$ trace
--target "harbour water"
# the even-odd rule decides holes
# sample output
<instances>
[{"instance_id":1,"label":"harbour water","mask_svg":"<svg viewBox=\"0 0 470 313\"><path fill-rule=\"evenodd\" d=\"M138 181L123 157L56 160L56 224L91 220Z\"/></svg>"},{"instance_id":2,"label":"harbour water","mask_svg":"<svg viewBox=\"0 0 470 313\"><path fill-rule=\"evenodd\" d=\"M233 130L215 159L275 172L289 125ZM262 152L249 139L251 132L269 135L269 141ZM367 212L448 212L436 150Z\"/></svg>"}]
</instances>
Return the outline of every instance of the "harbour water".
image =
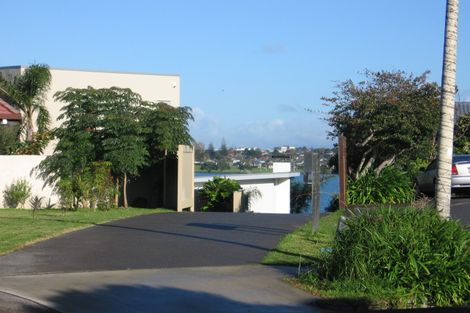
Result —
<instances>
[{"instance_id":1,"label":"harbour water","mask_svg":"<svg viewBox=\"0 0 470 313\"><path fill-rule=\"evenodd\" d=\"M335 195L339 193L339 179L338 175L332 175L324 180L320 187L320 213L324 213L326 209L329 205L332 199ZM306 205L304 209L304 213L312 213L312 205L311 201L307 201ZM298 182L303 183L303 176L298 176L293 179Z\"/></svg>"}]
</instances>

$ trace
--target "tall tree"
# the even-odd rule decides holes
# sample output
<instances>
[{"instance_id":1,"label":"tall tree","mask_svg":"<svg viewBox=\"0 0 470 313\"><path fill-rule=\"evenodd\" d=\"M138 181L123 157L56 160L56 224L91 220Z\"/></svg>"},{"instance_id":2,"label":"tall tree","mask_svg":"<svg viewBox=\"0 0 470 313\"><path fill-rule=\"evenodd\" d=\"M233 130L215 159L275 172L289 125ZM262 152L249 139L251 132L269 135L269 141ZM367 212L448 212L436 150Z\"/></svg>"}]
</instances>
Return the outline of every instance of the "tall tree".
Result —
<instances>
[{"instance_id":1,"label":"tall tree","mask_svg":"<svg viewBox=\"0 0 470 313\"><path fill-rule=\"evenodd\" d=\"M225 139L224 137L221 142L221 145L219 151L219 157L222 159L226 158L228 155L228 150Z\"/></svg>"},{"instance_id":2,"label":"tall tree","mask_svg":"<svg viewBox=\"0 0 470 313\"><path fill-rule=\"evenodd\" d=\"M53 133L58 141L53 155L47 157L39 166L42 175L50 185L65 179L80 177L96 162L110 162L116 186L116 195L122 181L124 206L127 207L127 182L128 176L137 175L139 169L145 165L148 153L143 134L143 127L138 118L142 101L139 95L128 89L115 88L96 89L89 87L85 89L68 88L64 91L56 93L55 99L66 103L59 118L63 123ZM77 180L72 179L72 184Z\"/></svg>"},{"instance_id":3,"label":"tall tree","mask_svg":"<svg viewBox=\"0 0 470 313\"><path fill-rule=\"evenodd\" d=\"M106 101L102 108L101 129L101 145L103 154L102 157L104 161L109 161L111 164L112 171L117 181L122 180L123 207L128 208L127 185L129 176L138 176L140 169L147 164L147 157L149 153L145 144L144 131L145 127L142 122L138 117L142 108L142 101L141 96L129 89L124 89L114 87L107 89L101 89L97 91Z\"/></svg>"},{"instance_id":4,"label":"tall tree","mask_svg":"<svg viewBox=\"0 0 470 313\"><path fill-rule=\"evenodd\" d=\"M328 121L333 130L328 134L332 138L344 134L347 138L349 173L355 180L370 170L380 173L387 166L398 162L404 164L416 158L431 159L435 148L435 138L438 126L439 89L437 84L427 82L427 72L419 76L408 75L401 71L391 72L386 71L376 72L365 71L366 81L356 84L350 80L343 82L338 85L333 97L323 99L327 105L333 106Z\"/></svg>"},{"instance_id":5,"label":"tall tree","mask_svg":"<svg viewBox=\"0 0 470 313\"><path fill-rule=\"evenodd\" d=\"M214 160L216 158L216 154L214 146L211 141L208 146L207 153L209 157L210 160Z\"/></svg>"},{"instance_id":6,"label":"tall tree","mask_svg":"<svg viewBox=\"0 0 470 313\"><path fill-rule=\"evenodd\" d=\"M205 161L207 156L206 154L205 147L204 143L200 142L196 142L194 145L195 155L195 160L199 162L203 162Z\"/></svg>"},{"instance_id":7,"label":"tall tree","mask_svg":"<svg viewBox=\"0 0 470 313\"><path fill-rule=\"evenodd\" d=\"M33 64L26 69L23 74L17 77L11 82L4 79L0 79L0 97L5 98L8 102L22 111L23 117L22 132L27 143L35 141L35 125L37 128L37 135L44 136L48 129L50 121L49 113L44 104L44 97L49 87L51 80L51 76L48 65L42 64ZM45 143L40 149L41 150L45 147ZM33 119L36 114L36 120Z\"/></svg>"},{"instance_id":8,"label":"tall tree","mask_svg":"<svg viewBox=\"0 0 470 313\"><path fill-rule=\"evenodd\" d=\"M442 79L441 112L441 118L439 135L438 154L438 162L436 188L436 207L443 218L450 218L451 184L451 171L453 151L454 113L455 100L456 80L457 47L458 35L458 20L459 0L448 0L446 10L445 34Z\"/></svg>"},{"instance_id":9,"label":"tall tree","mask_svg":"<svg viewBox=\"0 0 470 313\"><path fill-rule=\"evenodd\" d=\"M146 141L150 155L149 163L155 163L166 158L167 154L176 155L179 145L192 145L193 140L189 132L189 121L193 120L193 116L189 107L180 107L176 108L164 103L156 103L146 102L140 118L145 127L145 131Z\"/></svg>"}]
</instances>

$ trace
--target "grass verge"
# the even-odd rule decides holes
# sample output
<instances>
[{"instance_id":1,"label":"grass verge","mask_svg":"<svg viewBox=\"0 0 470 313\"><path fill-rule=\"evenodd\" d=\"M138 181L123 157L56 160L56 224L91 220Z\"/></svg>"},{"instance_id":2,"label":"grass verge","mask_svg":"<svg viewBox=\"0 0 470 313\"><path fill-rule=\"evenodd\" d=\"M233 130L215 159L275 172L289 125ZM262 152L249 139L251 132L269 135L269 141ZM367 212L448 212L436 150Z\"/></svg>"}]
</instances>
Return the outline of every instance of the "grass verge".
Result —
<instances>
[{"instance_id":1,"label":"grass verge","mask_svg":"<svg viewBox=\"0 0 470 313\"><path fill-rule=\"evenodd\" d=\"M283 237L274 250L270 251L265 257L262 264L271 265L281 265L298 266L299 262L303 265L307 265L317 260L321 253L322 248L330 248L334 238L339 217L345 213L342 211L337 211L324 216L320 220L318 231L312 233L312 225L309 223L299 228L295 231Z\"/></svg>"},{"instance_id":2,"label":"grass verge","mask_svg":"<svg viewBox=\"0 0 470 313\"><path fill-rule=\"evenodd\" d=\"M164 209L153 209L129 208L127 209L113 209L106 211L87 209L81 209L74 211L67 211L64 215L63 211L55 209L44 209L36 211L34 219L32 210L12 209L0 209L0 255L14 251L36 242L47 239L75 230L91 226L95 224L141 215L171 211Z\"/></svg>"},{"instance_id":3,"label":"grass verge","mask_svg":"<svg viewBox=\"0 0 470 313\"><path fill-rule=\"evenodd\" d=\"M315 301L318 306L330 309L374 310L379 309L404 309L428 307L437 307L444 312L467 312L470 304L469 271L469 240L468 229L462 228L456 221L440 219L436 211L425 209L387 207L364 211L348 221L348 227L336 237L336 227L338 219L344 212L337 212L321 218L319 230L312 234L311 225L305 225L281 239L277 247L265 257L264 264L298 266L300 261L303 269L298 277L288 279L290 283L321 298ZM335 246L330 253L322 253L323 248Z\"/></svg>"}]
</instances>

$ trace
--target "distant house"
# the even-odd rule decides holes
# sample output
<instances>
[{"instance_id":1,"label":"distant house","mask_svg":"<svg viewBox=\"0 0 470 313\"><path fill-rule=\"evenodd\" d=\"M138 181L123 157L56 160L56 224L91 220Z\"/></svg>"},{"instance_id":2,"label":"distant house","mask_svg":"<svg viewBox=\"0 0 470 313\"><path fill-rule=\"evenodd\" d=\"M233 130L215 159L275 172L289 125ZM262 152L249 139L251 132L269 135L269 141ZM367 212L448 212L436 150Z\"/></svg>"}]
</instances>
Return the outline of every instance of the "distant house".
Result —
<instances>
[{"instance_id":1,"label":"distant house","mask_svg":"<svg viewBox=\"0 0 470 313\"><path fill-rule=\"evenodd\" d=\"M51 117L52 123L51 127L59 127L61 122L57 119L65 103L54 100L54 93L70 88L108 88L113 87L128 88L141 95L144 100L155 102L163 102L175 107L180 106L180 76L178 75L100 71L50 68L51 80L50 88L45 97L45 103ZM129 203L133 205L153 207L163 206L176 209L180 211L184 209L193 209L193 202L194 159L193 148L180 146L177 158L167 160L165 167L161 164L143 174L129 185ZM30 169L21 168L21 164L17 162L18 170L14 169L6 163L8 158L12 158L16 156L0 156L0 173L8 172L9 176L0 176L0 195L5 184L10 184L12 180L20 177L29 176ZM21 121L21 116L20 112L4 101L0 101L0 122L5 123L17 123ZM0 67L0 75L5 79L11 81L25 71L27 67L23 66ZM52 154L54 150L54 141L45 149L44 156L36 156L28 165L34 166L48 155ZM39 194L44 195L46 199L52 195L41 194L39 186L33 190ZM20 161L25 164L25 160Z\"/></svg>"},{"instance_id":2,"label":"distant house","mask_svg":"<svg viewBox=\"0 0 470 313\"><path fill-rule=\"evenodd\" d=\"M1 125L4 125L11 126L20 124L22 119L21 112L7 103L7 102L0 98L0 119Z\"/></svg>"}]
</instances>

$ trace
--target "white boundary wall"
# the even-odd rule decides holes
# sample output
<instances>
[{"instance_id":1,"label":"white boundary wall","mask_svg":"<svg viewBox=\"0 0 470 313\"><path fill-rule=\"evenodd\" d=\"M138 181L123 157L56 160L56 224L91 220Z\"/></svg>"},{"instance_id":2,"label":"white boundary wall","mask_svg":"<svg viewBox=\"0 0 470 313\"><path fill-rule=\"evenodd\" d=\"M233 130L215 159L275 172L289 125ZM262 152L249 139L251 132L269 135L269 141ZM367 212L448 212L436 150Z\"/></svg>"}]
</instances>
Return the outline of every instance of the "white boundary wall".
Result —
<instances>
[{"instance_id":1,"label":"white boundary wall","mask_svg":"<svg viewBox=\"0 0 470 313\"><path fill-rule=\"evenodd\" d=\"M5 204L3 198L3 192L6 187L19 179L26 179L31 185L31 196L38 196L43 197L43 206L47 205L50 201L51 204L58 202L58 198L54 193L52 188L48 186L43 187L44 183L42 179L38 178L36 174L31 172L40 162L46 158L46 156L30 155L0 155L0 208L5 208ZM25 203L25 208L30 208L29 199Z\"/></svg>"}]
</instances>

